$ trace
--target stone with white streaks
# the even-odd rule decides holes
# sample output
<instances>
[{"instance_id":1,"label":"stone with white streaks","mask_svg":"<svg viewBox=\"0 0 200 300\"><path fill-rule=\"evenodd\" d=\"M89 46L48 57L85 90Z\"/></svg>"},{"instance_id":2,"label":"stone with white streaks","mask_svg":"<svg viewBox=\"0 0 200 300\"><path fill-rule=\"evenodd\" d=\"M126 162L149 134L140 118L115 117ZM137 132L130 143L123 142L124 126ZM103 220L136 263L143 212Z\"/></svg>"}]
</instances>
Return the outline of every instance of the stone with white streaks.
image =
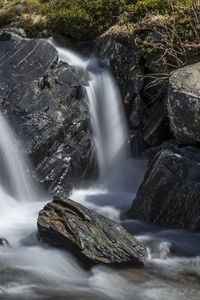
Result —
<instances>
[{"instance_id":1,"label":"stone with white streaks","mask_svg":"<svg viewBox=\"0 0 200 300\"><path fill-rule=\"evenodd\" d=\"M92 144L90 130L90 121L85 94L85 81L80 73L67 64L62 62L58 62L58 54L56 49L45 40L37 39L27 39L20 35L18 35L18 31L2 29L0 32L0 108L6 116L25 147L25 150L31 158L35 168L35 177L46 186L49 192L60 193L65 192L70 190L72 185L79 181L90 172L90 164L92 156Z\"/></svg>"}]
</instances>

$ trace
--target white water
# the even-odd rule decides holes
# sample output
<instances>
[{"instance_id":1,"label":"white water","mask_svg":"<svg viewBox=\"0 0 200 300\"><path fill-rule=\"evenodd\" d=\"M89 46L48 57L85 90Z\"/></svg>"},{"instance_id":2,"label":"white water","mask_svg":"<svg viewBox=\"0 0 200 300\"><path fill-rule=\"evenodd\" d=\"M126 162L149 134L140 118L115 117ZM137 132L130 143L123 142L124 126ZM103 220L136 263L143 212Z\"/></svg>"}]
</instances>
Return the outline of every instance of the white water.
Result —
<instances>
[{"instance_id":1,"label":"white water","mask_svg":"<svg viewBox=\"0 0 200 300\"><path fill-rule=\"evenodd\" d=\"M149 259L146 263L146 268L141 270L125 270L121 272L104 267L95 267L89 272L83 270L69 253L57 250L40 244L35 237L37 216L39 211L48 200L42 199L38 202L38 196L34 192L30 178L27 174L27 169L25 161L18 147L14 136L5 120L1 116L0 127L0 155L7 175L1 173L0 181L1 185L0 192L0 234L10 241L12 248L0 248L0 299L44 299L55 300L80 299L84 300L92 299L101 300L105 299L126 300L172 299L176 300L199 299L198 287L193 283L186 284L185 280L182 285L176 282L178 276L190 266L192 272L198 275L198 271L200 263L198 259L178 259L168 258L168 248L170 244L176 242L177 246L191 253L191 248L196 251L195 255L199 254L200 246L197 242L200 236L193 234L192 247L187 233L181 233L182 240L178 231L169 232L165 230L153 228L134 221L124 221L124 226L137 235L142 232L147 232L137 237L147 244L149 251ZM120 110L120 97L113 80L109 73L101 68L93 61L85 61L71 52L58 48L60 57L71 64L84 69L90 76L89 86L87 88L88 97L100 173L101 180L94 188L87 190L74 190L71 198L119 222L122 209L127 209L130 205L143 174L143 167L135 161L129 159L126 125ZM157 248L148 245L149 241L155 243ZM130 182L128 184L127 172L130 177ZM155 275L154 270L160 277Z\"/></svg>"},{"instance_id":2,"label":"white water","mask_svg":"<svg viewBox=\"0 0 200 300\"><path fill-rule=\"evenodd\" d=\"M133 169L133 162L130 158L130 153L127 126L121 98L118 88L113 78L109 72L100 66L95 59L84 60L70 51L57 46L53 41L51 43L56 46L61 60L75 67L82 68L89 79L88 86L86 86L87 95L91 121L93 137L94 142L97 155L97 159L99 171L99 182L111 189L111 180L119 171L126 177L117 181L115 187L122 188L124 183L127 190L127 179L132 175L128 172ZM124 168L126 168L126 172L123 172Z\"/></svg>"},{"instance_id":3,"label":"white water","mask_svg":"<svg viewBox=\"0 0 200 300\"><path fill-rule=\"evenodd\" d=\"M129 154L128 137L125 119L121 99L116 85L110 74L106 71L97 66L93 69L93 73L89 71L90 79L87 89L91 119L92 123L93 135L97 151L100 176L101 180L105 180L105 176L108 177L112 174L114 169L125 161L127 160ZM90 70L90 63L87 68Z\"/></svg>"},{"instance_id":4,"label":"white water","mask_svg":"<svg viewBox=\"0 0 200 300\"><path fill-rule=\"evenodd\" d=\"M31 177L29 173L28 167L22 154L22 149L20 152L20 147L18 144L16 139L5 118L0 114L0 161L1 165L0 172L0 196L4 195L6 189L6 198L8 195L13 196L20 202L25 202L33 200L35 196L35 192L33 186Z\"/></svg>"}]
</instances>

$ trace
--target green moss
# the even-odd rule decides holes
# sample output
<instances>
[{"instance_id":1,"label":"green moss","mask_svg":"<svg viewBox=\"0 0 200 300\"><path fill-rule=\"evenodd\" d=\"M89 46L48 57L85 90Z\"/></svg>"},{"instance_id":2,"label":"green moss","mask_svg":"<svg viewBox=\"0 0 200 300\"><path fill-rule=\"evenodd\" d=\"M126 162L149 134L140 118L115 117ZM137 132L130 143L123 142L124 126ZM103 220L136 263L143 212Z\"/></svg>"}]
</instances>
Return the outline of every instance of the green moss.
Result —
<instances>
[{"instance_id":1,"label":"green moss","mask_svg":"<svg viewBox=\"0 0 200 300\"><path fill-rule=\"evenodd\" d=\"M119 18L119 24L123 25L129 23L134 25L134 29L132 33L139 33L140 41L140 49L143 57L149 61L154 61L156 65L168 66L169 70L175 69L196 61L199 60L198 49L200 49L200 4L198 1L190 0L139 0L127 6L124 13Z\"/></svg>"},{"instance_id":2,"label":"green moss","mask_svg":"<svg viewBox=\"0 0 200 300\"><path fill-rule=\"evenodd\" d=\"M0 25L4 25L14 21L19 21L19 25L21 26L30 33L35 33L47 27L52 30L61 33L63 33L77 40L92 39L101 34L116 22L117 18L124 10L128 0L48 0L26 0L26 6L22 9L17 9L15 5L17 1L0 1Z\"/></svg>"},{"instance_id":3,"label":"green moss","mask_svg":"<svg viewBox=\"0 0 200 300\"><path fill-rule=\"evenodd\" d=\"M107 30L113 25L117 23L120 27L122 25L126 28L130 23L132 27L141 29L146 28L157 30L168 33L173 30L174 36L174 43L177 43L176 38L185 41L192 41L200 39L198 36L200 20L198 10L195 11L195 3L198 1L190 0L112 0L26 0L27 6L22 9L16 9L15 4L18 0L12 0L8 1L0 0L0 25L4 25L14 21L19 21L19 25L23 27L31 36L46 28L64 34L78 40L86 40L95 38ZM146 50L151 51L149 46L145 46Z\"/></svg>"},{"instance_id":4,"label":"green moss","mask_svg":"<svg viewBox=\"0 0 200 300\"><path fill-rule=\"evenodd\" d=\"M7 10L3 9L0 9L0 26L3 26L15 21L18 20L19 16L19 13L17 9L13 8Z\"/></svg>"},{"instance_id":5,"label":"green moss","mask_svg":"<svg viewBox=\"0 0 200 300\"><path fill-rule=\"evenodd\" d=\"M83 39L92 39L102 33L106 30L112 25L116 22L117 18L123 11L125 7L126 1L124 0L71 0L69 1L65 0L57 1L55 0L50 2L51 5L47 8L45 4L41 11L48 16L48 21L49 27L55 30L70 36L78 40Z\"/></svg>"},{"instance_id":6,"label":"green moss","mask_svg":"<svg viewBox=\"0 0 200 300\"><path fill-rule=\"evenodd\" d=\"M131 4L127 6L124 12L120 17L120 21L123 22L137 22L148 15L148 14L152 13L157 14L155 13L164 14L168 11L169 7L169 5L168 1L164 0L137 0L135 4Z\"/></svg>"}]
</instances>

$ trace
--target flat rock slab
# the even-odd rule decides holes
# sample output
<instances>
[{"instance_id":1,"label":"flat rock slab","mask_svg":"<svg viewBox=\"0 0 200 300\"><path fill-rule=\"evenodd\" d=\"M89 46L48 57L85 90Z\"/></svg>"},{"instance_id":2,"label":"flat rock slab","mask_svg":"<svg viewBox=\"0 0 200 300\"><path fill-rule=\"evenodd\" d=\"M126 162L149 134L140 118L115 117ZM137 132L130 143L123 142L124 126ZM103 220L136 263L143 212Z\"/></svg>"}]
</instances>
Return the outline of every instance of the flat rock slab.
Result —
<instances>
[{"instance_id":1,"label":"flat rock slab","mask_svg":"<svg viewBox=\"0 0 200 300\"><path fill-rule=\"evenodd\" d=\"M39 214L38 221L38 226L39 238L48 243L54 246L61 247L72 252L73 254L84 262L111 264L116 265L121 264L138 265L142 265L145 257L147 253L145 247L122 227L113 221L102 216L67 198L55 197L53 201L47 204Z\"/></svg>"}]
</instances>

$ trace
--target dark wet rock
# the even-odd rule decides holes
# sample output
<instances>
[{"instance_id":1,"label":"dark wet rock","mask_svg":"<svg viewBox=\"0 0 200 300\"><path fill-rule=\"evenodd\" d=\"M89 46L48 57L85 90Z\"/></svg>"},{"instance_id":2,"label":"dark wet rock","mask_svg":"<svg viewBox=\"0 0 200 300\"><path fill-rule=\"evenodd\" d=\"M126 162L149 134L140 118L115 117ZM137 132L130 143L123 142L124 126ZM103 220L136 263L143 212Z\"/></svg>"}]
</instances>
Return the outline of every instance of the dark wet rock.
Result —
<instances>
[{"instance_id":1,"label":"dark wet rock","mask_svg":"<svg viewBox=\"0 0 200 300\"><path fill-rule=\"evenodd\" d=\"M112 71L120 90L125 107L128 119L128 123L131 133L134 132L130 137L131 146L133 154L136 155L141 154L145 149L145 147L159 146L162 142L171 137L169 122L165 105L165 100L167 95L168 85L168 80L166 80L155 78L155 73L161 73L165 70L158 70L155 57L145 57L142 48L142 42L140 34L132 32L129 33L113 29L101 36L96 43L96 52L102 61L102 63ZM151 34L146 30L145 35Z\"/></svg>"},{"instance_id":2,"label":"dark wet rock","mask_svg":"<svg viewBox=\"0 0 200 300\"><path fill-rule=\"evenodd\" d=\"M164 150L172 151L177 152L179 152L181 148L182 145L179 143L174 139L169 139L171 140L167 140L161 144L161 145L149 148L144 151L141 155L142 158L147 159L150 161L155 157L155 155Z\"/></svg>"},{"instance_id":3,"label":"dark wet rock","mask_svg":"<svg viewBox=\"0 0 200 300\"><path fill-rule=\"evenodd\" d=\"M47 204L39 214L38 221L38 231L40 239L54 246L61 247L72 252L75 255L84 262L111 264L121 264L138 265L142 264L146 255L146 250L144 246L131 235L122 227L116 223L102 216L67 198L61 198L55 197L53 201Z\"/></svg>"},{"instance_id":4,"label":"dark wet rock","mask_svg":"<svg viewBox=\"0 0 200 300\"><path fill-rule=\"evenodd\" d=\"M144 136L142 132L138 130L130 130L129 134L130 141L131 151L134 155L136 157L141 155L141 153L145 152L148 147L144 140Z\"/></svg>"},{"instance_id":5,"label":"dark wet rock","mask_svg":"<svg viewBox=\"0 0 200 300\"><path fill-rule=\"evenodd\" d=\"M159 102L161 103L157 103L151 107L148 111L148 115L144 119L144 125L143 129L144 135L144 140L149 146L154 147L159 145L171 137L171 135L169 131L169 121L167 117L167 113L163 102Z\"/></svg>"},{"instance_id":6,"label":"dark wet rock","mask_svg":"<svg viewBox=\"0 0 200 300\"><path fill-rule=\"evenodd\" d=\"M136 41L136 36L132 35L124 36L121 33L113 33L104 35L97 40L96 49L97 54L101 59L104 65L111 69L112 72L120 89L126 108L130 122L133 128L137 128L140 124L140 119L141 107L142 103L141 101L140 92L143 87L144 76L143 75L139 63L141 56L137 48Z\"/></svg>"},{"instance_id":7,"label":"dark wet rock","mask_svg":"<svg viewBox=\"0 0 200 300\"><path fill-rule=\"evenodd\" d=\"M185 149L183 148L176 152L168 150L164 150L157 154L150 164L145 176L143 183L140 187L129 213L131 217L147 222L151 222L160 224L166 226L196 230L200 230L200 203L199 199L200 195L200 165L199 161L200 157L200 152L198 148L194 149Z\"/></svg>"},{"instance_id":8,"label":"dark wet rock","mask_svg":"<svg viewBox=\"0 0 200 300\"><path fill-rule=\"evenodd\" d=\"M0 62L1 66L0 73L0 79L1 83L6 83L11 87L17 84L21 83L34 82L42 79L46 71L56 63L58 56L56 49L51 46L47 41L41 40L31 40L25 39L15 34L10 33L8 40L1 41L0 54ZM0 34L8 34L8 31L1 31Z\"/></svg>"},{"instance_id":9,"label":"dark wet rock","mask_svg":"<svg viewBox=\"0 0 200 300\"><path fill-rule=\"evenodd\" d=\"M0 238L0 247L3 246L8 246L6 247L10 246L9 242L7 242L9 241L4 238Z\"/></svg>"},{"instance_id":10,"label":"dark wet rock","mask_svg":"<svg viewBox=\"0 0 200 300\"><path fill-rule=\"evenodd\" d=\"M87 84L83 78L81 73L71 67L67 64L62 62L58 62L58 54L56 49L45 40L28 40L14 33L3 30L0 32L0 105L1 109L6 116L25 147L25 151L31 158L35 168L35 177L46 186L49 192L58 193L71 190L72 184L78 183L83 179L87 177L91 169L93 155L90 128L90 122L85 91L85 85ZM1 35L5 35L2 40Z\"/></svg>"},{"instance_id":11,"label":"dark wet rock","mask_svg":"<svg viewBox=\"0 0 200 300\"><path fill-rule=\"evenodd\" d=\"M81 53L84 57L89 57L94 54L94 49L95 45L94 41L81 41L79 42L78 42L74 44L73 43L73 47L77 52Z\"/></svg>"},{"instance_id":12,"label":"dark wet rock","mask_svg":"<svg viewBox=\"0 0 200 300\"><path fill-rule=\"evenodd\" d=\"M185 67L176 71L171 77L169 81L170 83L170 88L169 95L167 103L168 113L170 121L171 128L177 140L185 144L194 144L200 141L200 63L198 63L193 65Z\"/></svg>"}]
</instances>

